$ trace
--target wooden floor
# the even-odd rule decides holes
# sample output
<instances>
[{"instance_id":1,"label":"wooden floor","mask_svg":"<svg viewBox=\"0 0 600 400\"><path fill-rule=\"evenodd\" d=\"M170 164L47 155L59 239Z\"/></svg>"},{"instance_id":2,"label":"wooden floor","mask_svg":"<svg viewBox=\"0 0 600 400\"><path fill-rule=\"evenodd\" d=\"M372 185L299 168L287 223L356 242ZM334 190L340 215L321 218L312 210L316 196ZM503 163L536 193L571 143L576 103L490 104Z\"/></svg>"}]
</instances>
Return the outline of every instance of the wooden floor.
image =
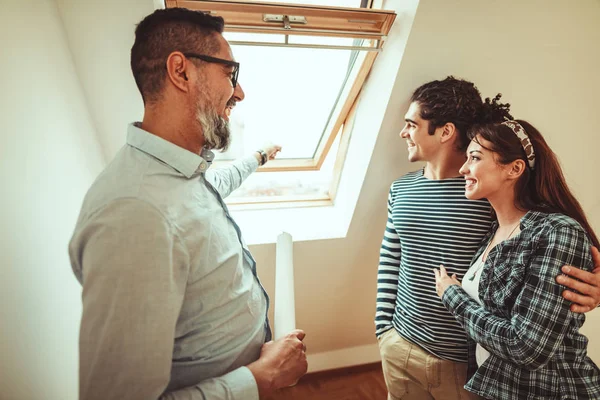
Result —
<instances>
[{"instance_id":1,"label":"wooden floor","mask_svg":"<svg viewBox=\"0 0 600 400\"><path fill-rule=\"evenodd\" d=\"M313 374L309 374L302 378L295 386L279 390L275 395L268 398L267 400L385 400L387 397L387 392L382 372L380 363L365 365L341 370L318 372Z\"/></svg>"}]
</instances>

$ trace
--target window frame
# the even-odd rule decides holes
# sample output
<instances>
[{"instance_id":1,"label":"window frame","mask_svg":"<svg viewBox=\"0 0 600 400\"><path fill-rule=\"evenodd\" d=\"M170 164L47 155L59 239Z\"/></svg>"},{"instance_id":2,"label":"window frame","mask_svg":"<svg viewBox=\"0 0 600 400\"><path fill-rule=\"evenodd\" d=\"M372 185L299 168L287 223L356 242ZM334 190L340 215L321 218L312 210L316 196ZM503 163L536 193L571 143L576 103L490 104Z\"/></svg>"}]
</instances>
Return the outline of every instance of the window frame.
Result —
<instances>
[{"instance_id":1,"label":"window frame","mask_svg":"<svg viewBox=\"0 0 600 400\"><path fill-rule=\"evenodd\" d=\"M289 44L288 36L304 36L337 37L363 39L367 45L360 50L367 52L354 80L346 98L330 129L326 127L312 158L275 159L258 168L257 172L312 171L319 171L326 159L337 136L341 134L339 146L334 163L332 180L328 192L330 196L293 196L279 197L274 199L266 197L250 201L236 202L233 198L227 202L231 207L248 209L299 206L320 206L333 204L343 167L354 120L354 114L360 93L375 61L383 46L396 15L394 11L371 9L373 0L366 1L367 8L351 8L324 6L252 2L237 0L165 0L166 8L180 7L207 12L225 19L225 32L235 32L277 34L285 35L284 43L246 42L229 41L231 45L244 45L316 48L339 48L343 46ZM282 22L266 22L262 17L267 14L285 16L306 16L306 24L298 24ZM217 166L228 161L214 161ZM348 49L357 49L347 45Z\"/></svg>"}]
</instances>

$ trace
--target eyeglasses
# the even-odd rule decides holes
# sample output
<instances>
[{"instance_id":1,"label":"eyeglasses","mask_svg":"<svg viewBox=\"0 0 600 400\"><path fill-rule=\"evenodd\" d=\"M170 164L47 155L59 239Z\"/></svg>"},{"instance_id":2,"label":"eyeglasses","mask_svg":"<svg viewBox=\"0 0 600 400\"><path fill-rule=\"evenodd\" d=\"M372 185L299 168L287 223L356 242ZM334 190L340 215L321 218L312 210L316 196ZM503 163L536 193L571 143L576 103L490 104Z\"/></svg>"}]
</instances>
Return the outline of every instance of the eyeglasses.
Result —
<instances>
[{"instance_id":1,"label":"eyeglasses","mask_svg":"<svg viewBox=\"0 0 600 400\"><path fill-rule=\"evenodd\" d=\"M198 54L192 53L184 53L185 56L189 58L196 58L206 62L212 63L216 63L228 66L233 67L233 70L231 74L231 80L233 88L235 88L237 84L240 64L237 62L209 56L205 55Z\"/></svg>"}]
</instances>

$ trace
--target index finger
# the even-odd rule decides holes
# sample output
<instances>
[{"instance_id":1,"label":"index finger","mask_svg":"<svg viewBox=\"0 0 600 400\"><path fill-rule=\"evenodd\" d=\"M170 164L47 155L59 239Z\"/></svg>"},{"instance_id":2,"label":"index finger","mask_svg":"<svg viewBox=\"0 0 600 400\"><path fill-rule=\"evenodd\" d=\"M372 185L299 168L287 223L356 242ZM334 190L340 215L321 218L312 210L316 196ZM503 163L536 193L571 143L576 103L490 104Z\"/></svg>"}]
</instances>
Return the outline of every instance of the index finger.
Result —
<instances>
[{"instance_id":1,"label":"index finger","mask_svg":"<svg viewBox=\"0 0 600 400\"><path fill-rule=\"evenodd\" d=\"M562 272L570 276L580 280L588 284L596 286L598 278L596 274L591 272L586 271L569 265L566 265L561 268ZM600 274L600 269L595 272ZM570 287L570 285L566 285Z\"/></svg>"},{"instance_id":2,"label":"index finger","mask_svg":"<svg viewBox=\"0 0 600 400\"><path fill-rule=\"evenodd\" d=\"M448 276L447 273L447 272L443 264L440 264L440 277L444 277Z\"/></svg>"}]
</instances>

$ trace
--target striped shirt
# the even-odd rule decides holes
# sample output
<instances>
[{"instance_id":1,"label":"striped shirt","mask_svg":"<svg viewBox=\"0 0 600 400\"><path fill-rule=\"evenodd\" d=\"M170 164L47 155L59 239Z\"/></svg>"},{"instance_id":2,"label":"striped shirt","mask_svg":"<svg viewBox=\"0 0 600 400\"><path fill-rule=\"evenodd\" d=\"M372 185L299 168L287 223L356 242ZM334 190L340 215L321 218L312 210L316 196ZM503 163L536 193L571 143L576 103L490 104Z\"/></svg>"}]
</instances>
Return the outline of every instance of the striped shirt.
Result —
<instances>
[{"instance_id":1,"label":"striped shirt","mask_svg":"<svg viewBox=\"0 0 600 400\"><path fill-rule=\"evenodd\" d=\"M443 305L436 293L433 269L443 264L451 275L455 273L460 281L470 266L473 256L491 225L491 211L489 203L484 200L467 200L464 194L465 181L462 177L439 180L429 180L423 176L423 169L406 175L391 184L388 201L388 218L380 253L377 290L376 331L377 336L394 327L400 335L440 358L458 362L467 362L467 342L464 330Z\"/></svg>"}]
</instances>

